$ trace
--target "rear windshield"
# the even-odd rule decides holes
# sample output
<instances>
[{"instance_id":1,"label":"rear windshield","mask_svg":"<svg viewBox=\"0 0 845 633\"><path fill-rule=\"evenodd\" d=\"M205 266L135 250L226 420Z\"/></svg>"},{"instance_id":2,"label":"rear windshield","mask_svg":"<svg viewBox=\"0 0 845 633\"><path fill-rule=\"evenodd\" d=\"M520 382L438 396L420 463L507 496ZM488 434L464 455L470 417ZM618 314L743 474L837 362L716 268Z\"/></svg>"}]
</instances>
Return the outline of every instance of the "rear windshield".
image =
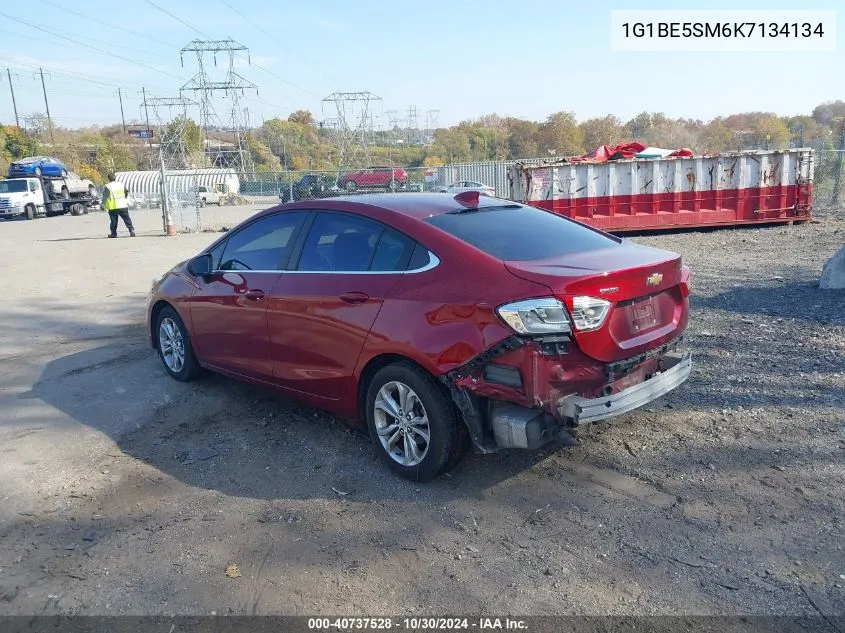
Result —
<instances>
[{"instance_id":1,"label":"rear windshield","mask_svg":"<svg viewBox=\"0 0 845 633\"><path fill-rule=\"evenodd\" d=\"M443 214L428 218L426 222L479 249L503 261L517 261L536 260L609 247L620 243L616 238L609 237L550 212L523 205L511 204Z\"/></svg>"}]
</instances>

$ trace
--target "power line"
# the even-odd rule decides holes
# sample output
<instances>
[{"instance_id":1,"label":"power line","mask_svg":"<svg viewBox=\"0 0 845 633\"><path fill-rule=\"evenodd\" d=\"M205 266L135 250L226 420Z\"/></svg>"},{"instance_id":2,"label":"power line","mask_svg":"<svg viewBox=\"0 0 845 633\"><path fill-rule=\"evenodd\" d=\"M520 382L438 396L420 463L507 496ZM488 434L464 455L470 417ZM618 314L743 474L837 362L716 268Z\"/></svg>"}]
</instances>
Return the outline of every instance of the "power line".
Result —
<instances>
[{"instance_id":1,"label":"power line","mask_svg":"<svg viewBox=\"0 0 845 633\"><path fill-rule=\"evenodd\" d=\"M45 4L66 12L75 15L84 19L94 21L110 28L122 31L144 39L148 39L157 43L176 48L176 46L171 43L166 42L155 37L116 25L112 24L94 16L87 15L58 5L48 0L40 0Z\"/></svg>"},{"instance_id":2,"label":"power line","mask_svg":"<svg viewBox=\"0 0 845 633\"><path fill-rule=\"evenodd\" d=\"M175 20L181 23L200 35L208 39L212 39L196 27L184 20L176 16L160 6L151 0L145 0L145 2Z\"/></svg>"},{"instance_id":3,"label":"power line","mask_svg":"<svg viewBox=\"0 0 845 633\"><path fill-rule=\"evenodd\" d=\"M180 79L177 75L167 72L129 58L119 55L112 51L107 51L88 44L83 43L53 31L38 26L26 21L4 13L0 11L0 15L6 18L59 38L72 42L82 47L90 49L107 56L116 58L156 72Z\"/></svg>"},{"instance_id":4,"label":"power line","mask_svg":"<svg viewBox=\"0 0 845 633\"><path fill-rule=\"evenodd\" d=\"M23 39L30 43L32 42L32 37L21 33L17 33L8 31L0 30L2 34ZM172 59L155 53L139 49L137 52L142 54L151 56L168 61L172 61ZM52 45L67 48L73 50L78 50L76 46L71 44L60 42L52 42ZM114 44L114 46L122 46L118 44Z\"/></svg>"},{"instance_id":5,"label":"power line","mask_svg":"<svg viewBox=\"0 0 845 633\"><path fill-rule=\"evenodd\" d=\"M134 34L133 32L115 25L112 25L93 16L88 16L56 5L46 0L42 0L47 4L59 10L67 12L87 20L98 22L112 29L119 30ZM170 59L158 53L146 50L136 49L139 53L164 60L168 60ZM112 45L118 47L122 47L124 43L108 42L101 41L101 43Z\"/></svg>"},{"instance_id":6,"label":"power line","mask_svg":"<svg viewBox=\"0 0 845 633\"><path fill-rule=\"evenodd\" d=\"M317 99L322 99L318 95L288 80L283 78L276 73L262 66L255 62L251 62L251 65L257 68L274 77L280 81L309 95Z\"/></svg>"},{"instance_id":7,"label":"power line","mask_svg":"<svg viewBox=\"0 0 845 633\"><path fill-rule=\"evenodd\" d=\"M126 85L120 86L118 84L100 80L109 78L91 74L56 70L45 65L41 66L14 58L0 57L0 60L21 66L20 68L12 68L24 72L32 72L37 71L39 67L42 67L52 75L56 75L68 78L65 80L73 80L78 82L81 79L87 82L100 85L111 88L126 87ZM159 87L155 87L156 90L166 90ZM140 88L140 85L135 86Z\"/></svg>"},{"instance_id":8,"label":"power line","mask_svg":"<svg viewBox=\"0 0 845 633\"><path fill-rule=\"evenodd\" d=\"M277 46L290 53L305 63L318 69L324 74L334 80L341 81L338 77L327 71L323 68L313 63L313 61L305 59L294 50L288 47L281 42L273 35L258 24L253 21L233 6L226 0L221 0L221 2L251 25L257 29L274 42Z\"/></svg>"},{"instance_id":9,"label":"power line","mask_svg":"<svg viewBox=\"0 0 845 633\"><path fill-rule=\"evenodd\" d=\"M276 78L276 79L317 99L321 99L321 97L282 77L276 73L238 54L239 58L249 62L253 66ZM158 5L154 0L145 0L147 3L166 15L186 26L195 32L201 35L207 39L212 39L202 31L192 24L182 19ZM243 17L244 17L239 11L234 11Z\"/></svg>"}]
</instances>

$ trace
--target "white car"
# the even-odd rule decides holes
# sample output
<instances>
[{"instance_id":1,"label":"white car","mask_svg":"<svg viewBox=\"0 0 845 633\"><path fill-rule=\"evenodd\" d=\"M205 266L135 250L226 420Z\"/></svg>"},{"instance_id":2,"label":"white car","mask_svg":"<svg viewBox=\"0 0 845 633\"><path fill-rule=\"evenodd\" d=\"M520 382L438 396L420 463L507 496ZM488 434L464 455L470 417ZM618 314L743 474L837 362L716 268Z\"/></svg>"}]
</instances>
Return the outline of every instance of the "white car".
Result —
<instances>
[{"instance_id":1,"label":"white car","mask_svg":"<svg viewBox=\"0 0 845 633\"><path fill-rule=\"evenodd\" d=\"M478 191L481 195L494 196L495 198L496 193L495 189L492 187L476 181L459 181L452 184L439 190L440 192L457 194L468 191Z\"/></svg>"},{"instance_id":2,"label":"white car","mask_svg":"<svg viewBox=\"0 0 845 633\"><path fill-rule=\"evenodd\" d=\"M95 199L97 192L96 188L91 180L83 178L74 172L68 171L66 177L51 180L53 190L56 196L67 199L71 196L87 195Z\"/></svg>"}]
</instances>

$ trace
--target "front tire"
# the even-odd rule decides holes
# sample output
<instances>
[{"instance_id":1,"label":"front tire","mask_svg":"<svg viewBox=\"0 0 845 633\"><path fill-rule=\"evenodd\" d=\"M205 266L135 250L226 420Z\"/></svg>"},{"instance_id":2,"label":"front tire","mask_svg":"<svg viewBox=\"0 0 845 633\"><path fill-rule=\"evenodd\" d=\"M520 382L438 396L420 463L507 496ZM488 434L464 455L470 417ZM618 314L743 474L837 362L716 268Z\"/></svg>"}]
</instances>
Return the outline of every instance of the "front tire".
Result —
<instances>
[{"instance_id":1,"label":"front tire","mask_svg":"<svg viewBox=\"0 0 845 633\"><path fill-rule=\"evenodd\" d=\"M36 215L36 209L34 205L30 204L26 206L24 215L27 220L31 220L35 219Z\"/></svg>"},{"instance_id":2,"label":"front tire","mask_svg":"<svg viewBox=\"0 0 845 633\"><path fill-rule=\"evenodd\" d=\"M352 181L347 181L344 186L347 192L354 192L357 188L356 182Z\"/></svg>"},{"instance_id":3,"label":"front tire","mask_svg":"<svg viewBox=\"0 0 845 633\"><path fill-rule=\"evenodd\" d=\"M456 464L468 449L468 433L446 393L440 387L432 376L410 363L402 362L386 366L376 373L367 389L366 412L369 432L379 454L392 470L404 478L414 481L427 481L439 475Z\"/></svg>"},{"instance_id":4,"label":"front tire","mask_svg":"<svg viewBox=\"0 0 845 633\"><path fill-rule=\"evenodd\" d=\"M200 373L200 367L194 353L188 332L183 322L174 308L167 306L160 311L156 318L157 347L160 358L168 374L176 380L185 382L195 379Z\"/></svg>"}]
</instances>

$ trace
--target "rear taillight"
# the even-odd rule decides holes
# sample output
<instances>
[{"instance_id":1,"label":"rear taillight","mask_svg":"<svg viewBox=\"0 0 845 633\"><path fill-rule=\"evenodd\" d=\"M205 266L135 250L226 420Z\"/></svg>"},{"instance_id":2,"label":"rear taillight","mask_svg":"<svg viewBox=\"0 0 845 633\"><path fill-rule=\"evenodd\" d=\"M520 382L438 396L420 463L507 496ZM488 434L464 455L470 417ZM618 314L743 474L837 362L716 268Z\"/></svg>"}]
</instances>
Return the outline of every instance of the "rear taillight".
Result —
<instances>
[{"instance_id":1,"label":"rear taillight","mask_svg":"<svg viewBox=\"0 0 845 633\"><path fill-rule=\"evenodd\" d=\"M573 323L578 331L589 331L597 329L603 325L612 305L611 302L603 299L585 296L576 296L572 298L572 307L571 314Z\"/></svg>"},{"instance_id":2,"label":"rear taillight","mask_svg":"<svg viewBox=\"0 0 845 633\"><path fill-rule=\"evenodd\" d=\"M559 334L571 332L570 321L563 303L557 298L549 297L545 298L524 300L504 305L496 309L500 318L519 334L535 335L540 334Z\"/></svg>"},{"instance_id":3,"label":"rear taillight","mask_svg":"<svg viewBox=\"0 0 845 633\"><path fill-rule=\"evenodd\" d=\"M685 265L681 267L681 273L680 286L681 292L684 298L690 297L691 289L691 272L689 268Z\"/></svg>"}]
</instances>

